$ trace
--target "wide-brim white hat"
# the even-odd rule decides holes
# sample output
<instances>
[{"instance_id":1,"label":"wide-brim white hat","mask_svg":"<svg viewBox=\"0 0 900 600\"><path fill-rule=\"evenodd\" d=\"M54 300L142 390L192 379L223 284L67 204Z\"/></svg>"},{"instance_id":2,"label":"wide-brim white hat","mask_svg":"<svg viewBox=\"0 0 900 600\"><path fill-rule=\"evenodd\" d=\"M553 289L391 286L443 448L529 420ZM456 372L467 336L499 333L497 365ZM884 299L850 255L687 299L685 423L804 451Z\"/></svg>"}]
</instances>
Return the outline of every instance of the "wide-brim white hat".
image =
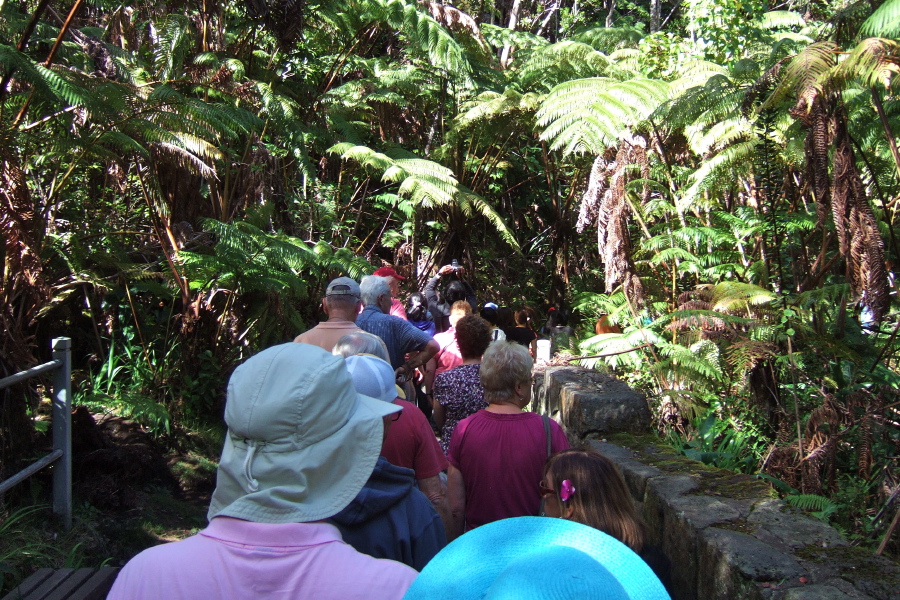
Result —
<instances>
[{"instance_id":1,"label":"wide-brim white hat","mask_svg":"<svg viewBox=\"0 0 900 600\"><path fill-rule=\"evenodd\" d=\"M342 357L332 355L317 346L288 342L266 350L254 356L235 370L228 384L225 418L228 428L208 517L225 516L261 523L284 523L307 522L325 519L339 512L353 500L371 475L380 452L383 440L383 417L398 412L401 407L368 397L356 392Z\"/></svg>"}]
</instances>

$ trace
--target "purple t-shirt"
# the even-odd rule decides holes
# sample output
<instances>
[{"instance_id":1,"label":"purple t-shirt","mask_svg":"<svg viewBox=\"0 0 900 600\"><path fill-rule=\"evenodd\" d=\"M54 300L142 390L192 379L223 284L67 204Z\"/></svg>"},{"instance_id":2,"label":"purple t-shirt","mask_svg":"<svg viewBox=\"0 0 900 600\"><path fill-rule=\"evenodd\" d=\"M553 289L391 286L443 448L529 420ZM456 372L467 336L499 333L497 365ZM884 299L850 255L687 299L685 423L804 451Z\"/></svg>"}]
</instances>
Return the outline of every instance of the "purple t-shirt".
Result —
<instances>
[{"instance_id":1,"label":"purple t-shirt","mask_svg":"<svg viewBox=\"0 0 900 600\"><path fill-rule=\"evenodd\" d=\"M499 414L482 410L459 422L452 436L448 456L450 463L462 472L466 495L466 531L500 519L522 516L537 516L540 506L539 486L542 476L543 466L547 458L545 433L541 416L535 413ZM557 423L550 420L552 454L570 447L565 434Z\"/></svg>"}]
</instances>

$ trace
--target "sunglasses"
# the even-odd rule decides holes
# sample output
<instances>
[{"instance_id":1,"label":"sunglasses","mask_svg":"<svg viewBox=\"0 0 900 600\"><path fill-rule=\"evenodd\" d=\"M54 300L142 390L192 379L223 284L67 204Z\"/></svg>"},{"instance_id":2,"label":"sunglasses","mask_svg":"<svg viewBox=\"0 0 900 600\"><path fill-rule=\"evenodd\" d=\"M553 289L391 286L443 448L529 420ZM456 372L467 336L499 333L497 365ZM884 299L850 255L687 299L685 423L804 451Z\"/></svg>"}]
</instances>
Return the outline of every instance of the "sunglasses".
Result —
<instances>
[{"instance_id":1,"label":"sunglasses","mask_svg":"<svg viewBox=\"0 0 900 600\"><path fill-rule=\"evenodd\" d=\"M555 495L556 491L546 485L544 481L539 482L539 489L540 497L544 497L550 495Z\"/></svg>"},{"instance_id":2,"label":"sunglasses","mask_svg":"<svg viewBox=\"0 0 900 600\"><path fill-rule=\"evenodd\" d=\"M391 421L394 422L398 421L401 416L403 412L402 410L398 412L391 415Z\"/></svg>"}]
</instances>

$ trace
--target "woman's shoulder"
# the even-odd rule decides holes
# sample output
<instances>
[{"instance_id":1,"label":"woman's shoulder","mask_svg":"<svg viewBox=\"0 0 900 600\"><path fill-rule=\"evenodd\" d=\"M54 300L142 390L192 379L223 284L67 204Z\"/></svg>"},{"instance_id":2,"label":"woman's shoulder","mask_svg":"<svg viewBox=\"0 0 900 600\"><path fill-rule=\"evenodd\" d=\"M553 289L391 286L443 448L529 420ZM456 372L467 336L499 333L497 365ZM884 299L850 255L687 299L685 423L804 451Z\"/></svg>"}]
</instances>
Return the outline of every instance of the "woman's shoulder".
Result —
<instances>
[{"instance_id":1,"label":"woman's shoulder","mask_svg":"<svg viewBox=\"0 0 900 600\"><path fill-rule=\"evenodd\" d=\"M442 373L442 375L448 375L453 379L464 379L479 378L480 374L480 363L464 365L459 365L448 370Z\"/></svg>"}]
</instances>

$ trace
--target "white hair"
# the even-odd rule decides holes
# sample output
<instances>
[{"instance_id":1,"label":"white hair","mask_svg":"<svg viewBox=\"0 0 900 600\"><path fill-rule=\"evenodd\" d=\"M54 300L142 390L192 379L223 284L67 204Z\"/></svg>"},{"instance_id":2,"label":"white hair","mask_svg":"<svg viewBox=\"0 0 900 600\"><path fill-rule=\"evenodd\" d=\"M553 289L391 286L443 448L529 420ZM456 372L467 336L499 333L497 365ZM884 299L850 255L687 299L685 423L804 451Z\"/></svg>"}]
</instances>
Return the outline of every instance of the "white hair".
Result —
<instances>
[{"instance_id":1,"label":"white hair","mask_svg":"<svg viewBox=\"0 0 900 600\"><path fill-rule=\"evenodd\" d=\"M363 277L360 283L361 300L365 306L373 305L377 305L379 297L384 296L391 297L391 293L387 278L373 275Z\"/></svg>"},{"instance_id":2,"label":"white hair","mask_svg":"<svg viewBox=\"0 0 900 600\"><path fill-rule=\"evenodd\" d=\"M384 342L377 336L367 332L361 331L347 334L341 337L335 345L331 354L342 356L346 358L353 355L366 354L370 354L382 359L390 364L390 360L387 348Z\"/></svg>"}]
</instances>

